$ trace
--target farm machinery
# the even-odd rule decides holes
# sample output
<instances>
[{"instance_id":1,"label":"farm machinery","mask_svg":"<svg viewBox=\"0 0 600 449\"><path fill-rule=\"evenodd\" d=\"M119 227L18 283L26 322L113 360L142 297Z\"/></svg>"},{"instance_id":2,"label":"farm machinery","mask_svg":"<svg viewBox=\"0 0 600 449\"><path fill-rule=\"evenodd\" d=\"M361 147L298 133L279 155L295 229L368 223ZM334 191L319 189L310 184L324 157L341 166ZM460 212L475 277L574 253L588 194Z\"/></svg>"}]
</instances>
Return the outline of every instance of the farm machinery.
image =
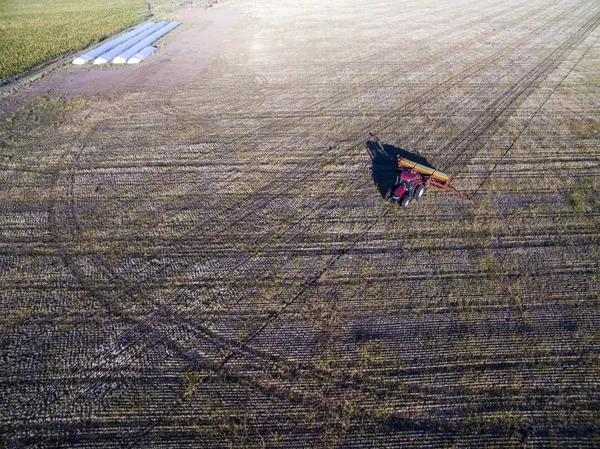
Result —
<instances>
[{"instance_id":1,"label":"farm machinery","mask_svg":"<svg viewBox=\"0 0 600 449\"><path fill-rule=\"evenodd\" d=\"M400 203L403 208L406 208L413 199L420 200L425 192L426 186L431 185L443 189L449 190L467 199L467 197L450 185L451 177L439 171L421 164L414 162L402 157L398 157L398 175L395 183L393 187L389 189L386 195L386 199L393 203Z\"/></svg>"},{"instance_id":2,"label":"farm machinery","mask_svg":"<svg viewBox=\"0 0 600 449\"><path fill-rule=\"evenodd\" d=\"M450 185L451 180L450 176L435 169L419 163L410 160L402 156L396 156L397 162L397 174L395 182L385 193L385 199L394 204L399 203L403 208L407 207L413 199L419 200L423 197L427 186L432 186L450 191L468 200L468 197ZM392 158L385 150L383 146L376 137L373 136L375 142L388 158Z\"/></svg>"}]
</instances>

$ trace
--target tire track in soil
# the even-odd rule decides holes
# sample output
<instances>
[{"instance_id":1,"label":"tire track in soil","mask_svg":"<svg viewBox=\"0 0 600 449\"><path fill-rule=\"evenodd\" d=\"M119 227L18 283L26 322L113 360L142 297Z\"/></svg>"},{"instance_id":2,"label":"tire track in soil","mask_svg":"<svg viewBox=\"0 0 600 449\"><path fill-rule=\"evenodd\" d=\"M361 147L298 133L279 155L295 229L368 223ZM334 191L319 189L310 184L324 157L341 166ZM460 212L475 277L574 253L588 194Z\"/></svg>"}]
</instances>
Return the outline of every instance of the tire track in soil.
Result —
<instances>
[{"instance_id":1,"label":"tire track in soil","mask_svg":"<svg viewBox=\"0 0 600 449\"><path fill-rule=\"evenodd\" d=\"M244 216L243 219L247 218L247 216ZM232 207L235 208L235 205Z\"/></svg>"},{"instance_id":2,"label":"tire track in soil","mask_svg":"<svg viewBox=\"0 0 600 449\"><path fill-rule=\"evenodd\" d=\"M375 78L367 83L360 89L353 88L351 94L346 97L336 95L333 97L341 100L332 104L340 103L351 97L370 89L374 86L381 86L386 83L389 78L398 76L406 71L402 69L398 69ZM492 20L496 20L505 14L491 14L482 18L475 19L466 25L474 25ZM449 51L447 50L442 50L429 57L428 63L433 62ZM179 110L172 102L168 101L162 104L172 113ZM515 22L521 22L532 17L532 13L529 11L518 18ZM525 2L516 8L511 9L505 13L513 13L517 10L524 9L530 2ZM305 111L313 111L313 108L323 103L327 103L328 98L306 108ZM445 31L432 35L432 39L438 37L449 34ZM539 9L535 14L545 11L551 5L546 5ZM463 24L454 30L460 34L464 28ZM309 80L314 79L314 75L309 75L304 80ZM322 77L327 75L329 69L324 69ZM275 124L268 124L263 126L268 129ZM253 133L251 130L245 137L251 137ZM258 97L264 101L264 94ZM384 50L378 56L385 55ZM264 137L269 134L264 134L259 137ZM259 105L252 104L254 108ZM369 61L374 56L369 56ZM310 85L307 81L305 85ZM229 146L233 143L229 141ZM260 82L261 86L265 83ZM457 49L461 45L457 45Z\"/></svg>"},{"instance_id":3,"label":"tire track in soil","mask_svg":"<svg viewBox=\"0 0 600 449\"><path fill-rule=\"evenodd\" d=\"M231 268L231 271L234 271L240 267L244 263L248 260L252 259L256 254L261 252L261 248L259 245L258 249L255 249L253 254L249 255L244 261L235 266ZM297 222L293 223L278 234L284 234L286 231L295 227L296 228L303 222L310 212L304 216L300 218ZM149 320L144 322L142 326L138 327L138 330L145 327L149 324ZM210 298L210 301L223 295L219 293L214 296ZM307 179L311 177L312 173L309 172L302 178ZM274 237L266 242L266 244L278 237L280 235L275 235ZM128 335L124 335L125 339L128 340ZM93 295L95 297L101 300L103 299ZM278 196L288 193L284 192ZM174 300L178 298L180 296L176 296ZM117 301L121 300L117 296ZM184 315L179 318L183 319ZM83 395L87 398L84 392ZM241 296L236 294L237 297ZM206 301L205 303L202 305L206 305ZM125 349L122 346L121 349ZM272 196L270 199L273 200ZM88 317L91 318L91 315ZM133 363L133 360L130 361Z\"/></svg>"},{"instance_id":4,"label":"tire track in soil","mask_svg":"<svg viewBox=\"0 0 600 449\"><path fill-rule=\"evenodd\" d=\"M377 396L389 389L389 384L382 385L375 379L366 379L342 373L334 373L316 366L309 362L300 362L287 359L260 350L248 344L271 323L277 319L278 314L272 316L244 342L226 338L209 329L198 329L193 322L189 328L192 332L199 332L207 336L217 345L221 343L225 346L236 346L235 350L219 363L199 357L198 354L180 347L175 351L188 361L189 372L199 371L204 373L205 378L224 376L229 380L232 376L244 385L250 385L258 388L262 385L275 396L294 402L301 398L311 401L317 398L316 403L338 411L344 411L335 401L335 391L339 389L350 390L364 394ZM328 381L327 391L333 393L324 400L318 395L313 396L304 390L298 389L291 395L285 384L281 386L276 385L289 378L294 381L307 380ZM227 369L225 365L239 355L245 356L244 371L253 368L266 374L272 382L255 380L249 375ZM146 436L157 426L169 419L169 415L163 415L142 432L132 443L125 446L130 448L141 444ZM506 366L521 365L527 361L520 359L515 361L508 360L504 361L484 362L485 369L500 369ZM446 363L438 366L414 367L410 370L430 374L445 373L451 365ZM172 413L187 401L191 401L198 390L195 388L182 395L172 408ZM554 366L559 358L554 357L542 362L536 358L531 359L531 364L538 368L544 366ZM467 371L474 366L481 366L477 361L465 366L462 362L454 362L456 367L460 367ZM282 313L305 292L305 288L278 312ZM567 269L564 274L580 273L580 269ZM358 416L370 416L367 408L364 414L359 411ZM334 264L332 260L320 275ZM265 363L269 364L269 370L264 371ZM564 356L565 360L577 356ZM588 273L593 273L595 269L590 269ZM172 341L167 344L178 344ZM513 275L516 279L520 275Z\"/></svg>"},{"instance_id":5,"label":"tire track in soil","mask_svg":"<svg viewBox=\"0 0 600 449\"><path fill-rule=\"evenodd\" d=\"M543 32L548 31L566 17L571 15L578 10L580 6L590 2L584 1L563 12L553 21L545 24L539 27L533 32L524 36L509 46L502 49L490 56L478 62L475 66L471 66L459 73L449 78L440 84L434 86L427 91L426 90L425 101L420 98L415 98L389 114L390 116L397 115L417 115L423 106L437 97L439 93L448 90L473 77L490 66L494 62L513 54L515 50L522 46L526 41L530 40L534 37L541 36ZM389 118L381 127L372 129L377 129L377 133L388 131L394 124L394 118ZM522 83L519 81L509 89L509 91L518 87ZM470 125L462 132L469 133L472 128L472 124L468 124ZM561 27L567 31L573 23ZM444 149L445 150L453 144L449 143ZM486 109L487 113L493 107L491 106ZM485 111L478 119L485 116ZM498 102L502 98L498 98L494 103Z\"/></svg>"},{"instance_id":6,"label":"tire track in soil","mask_svg":"<svg viewBox=\"0 0 600 449\"><path fill-rule=\"evenodd\" d=\"M533 70L518 81L508 92L516 91L517 95L510 99L511 100L505 108L509 106L521 95L523 91L522 86L522 79L529 80L534 75L533 80L526 85L531 86L535 80L546 74L549 70L556 66L558 60L572 47L582 42L593 29L597 26L600 21L600 13L593 17L574 35L566 42L556 49L548 56ZM265 321L262 326L248 337L245 341L241 343L237 349L224 358L217 368L217 372L221 370L229 361L243 350L250 342L276 319L312 285L331 267L339 257L346 253L346 250L336 257L312 280L305 285L298 294L288 302L275 314ZM144 436L151 432L152 428L158 425L161 421L157 421L144 431L143 433L130 447L137 445ZM366 233L373 226L378 222L374 222L365 232ZM173 408L173 410L180 404L176 403ZM352 244L356 244L360 238ZM504 96L500 98L506 98L505 94Z\"/></svg>"},{"instance_id":7,"label":"tire track in soil","mask_svg":"<svg viewBox=\"0 0 600 449\"><path fill-rule=\"evenodd\" d=\"M539 27L533 32L525 36L509 46L502 49L471 66L428 89L413 99L406 102L400 107L394 110L388 115L393 116L399 114L405 115L418 114L422 107L439 96L439 94L459 85L466 80L474 77L482 71L488 68L492 63L502 59L510 55L525 42L541 34L552 27L563 19L571 14L583 4L589 3L585 0L579 4L575 5L569 9L560 13L554 20ZM366 126L350 140L355 141L364 136L374 129L385 131L389 129L393 124L393 117L384 121L388 125L380 125L381 119ZM400 76L401 69L397 71L393 71L379 78L380 83L375 87L380 87L384 85L386 80L393 76ZM339 102L332 101L332 104L338 104L348 99L345 97ZM447 52L447 50L445 50L436 56L438 57ZM525 15L519 19L529 18L531 15ZM374 83L369 83L372 89ZM567 28L571 25L563 25Z\"/></svg>"},{"instance_id":8,"label":"tire track in soil","mask_svg":"<svg viewBox=\"0 0 600 449\"><path fill-rule=\"evenodd\" d=\"M307 406L311 409L319 406L323 422L336 422L343 417L348 418L349 411L346 403L340 403L336 395L341 391L351 390L366 395L359 403L356 396L352 396L352 400L357 409L351 412L352 421L364 422L365 419L399 430L393 416L383 416L374 412L369 399L385 397L384 393L390 390L390 377L399 377L396 381L399 385L403 385L404 376L418 372L424 375L437 376L447 373L450 366L455 368L451 375L456 376L476 368L480 370L500 370L514 366L536 368L555 367L558 360L568 361L577 359L578 355L569 355L544 359L532 358L513 360L500 360L484 362L473 361L470 365L450 359L449 363L410 368L411 373L402 370L390 373L385 381L369 377L365 379L359 375L348 374L341 370L337 372L321 368L310 363L292 362L256 349L246 348L247 352L257 356L261 360L254 363L248 360L244 365L245 371L262 372L263 376L259 379L222 366L208 360L199 360L196 354L186 352L185 348L175 348L175 352L188 361L190 368L188 372L202 373L201 378L172 408L171 413L186 401L192 401L194 396L200 392L198 385L210 384L211 380L222 381L253 388L269 397L292 404ZM153 428L168 421L177 422L176 418L163 415L155 421L155 426L147 428L128 444L121 442L122 447L132 448L142 444ZM479 396L464 394L459 395L471 409L480 410L487 410L487 401ZM306 380L318 385L327 385L327 390L322 394L298 388L291 390L289 384L302 384ZM420 394L440 395L436 388L410 386L411 390ZM430 418L430 425L437 429L445 418L435 415ZM422 416L407 419L406 425L423 423ZM457 404L451 397L446 407L455 408ZM458 427L453 423L445 432L456 431ZM270 362L270 370L264 371L264 360ZM473 403L475 399L482 405L478 407ZM396 409L402 405L395 403Z\"/></svg>"},{"instance_id":9,"label":"tire track in soil","mask_svg":"<svg viewBox=\"0 0 600 449\"><path fill-rule=\"evenodd\" d=\"M102 354L101 358L104 362L88 368L96 371L111 363L119 363L119 369L123 369L133 364L147 349L159 345L164 344L165 340L171 341L170 337L165 335L159 330L153 330L151 319L146 319L142 323L134 320L130 322L134 325L134 329L129 329L119 336L118 341L114 341L114 345L105 349L106 353ZM93 396L98 399L97 394L100 393L103 397L111 392L96 387L111 380L111 370L98 375L94 375L94 381L85 388L80 390L77 396L63 406L68 409L81 400L90 400L90 392L97 393ZM202 308L207 307L228 294L237 297L239 301L244 298L234 288L222 293L220 286L214 286L215 292L195 308ZM308 211L305 216L301 217L278 234L267 240L266 244L284 234L287 230L296 228L304 222L306 217L313 211ZM261 252L261 246L232 268L229 271L234 272ZM176 314L170 313L172 319L176 318L180 322L190 317L191 310L187 310ZM153 313L151 318L156 319L160 322L164 319L166 313L163 309ZM110 305L118 308L118 302L122 301L122 295L113 294L110 296L116 298L115 303ZM123 355L131 348L135 349L133 354L128 354L127 363L123 363ZM170 303L178 299L182 294L189 293L180 288L181 295L173 296ZM61 429L65 430L69 429L76 430L70 425L60 424ZM87 316L92 318L93 313ZM91 296L97 299L95 295ZM59 399L54 402L58 403Z\"/></svg>"},{"instance_id":10,"label":"tire track in soil","mask_svg":"<svg viewBox=\"0 0 600 449\"><path fill-rule=\"evenodd\" d=\"M164 320L164 310L159 310L150 317L142 322L132 321L135 327L123 332L114 342L114 346L108 348L101 358L106 362L92 368L96 370L121 358L122 354L131 348L135 348L135 355L129 358L127 365L119 364L120 369L131 365L146 350L152 347L163 344L169 337L164 335L160 330L153 330L152 325L153 318L159 321ZM305 214L274 235L262 234L268 236L266 240L254 242L256 247L240 262L232 266L227 270L231 273L235 272L262 252L264 247L269 245L293 229L292 239L296 238L299 228L303 225L309 227L307 217L314 212L310 210ZM169 312L171 319L183 322L193 316L195 321L204 318L204 314L193 314L198 309L202 310L215 304L224 297L235 297L237 303L246 297L239 293L235 287L224 292L218 285L213 288L215 292L209 295L207 299L192 309L188 309L177 313ZM96 382L87 389L81 393L81 397L76 398L69 404L71 405L84 397L89 400L87 393L90 390L95 391L94 385L110 379L110 371L100 376L95 376ZM172 295L169 304L178 300L183 295L188 295L193 291L184 287L175 290L177 294ZM110 297L115 297L117 302L122 301L122 295L128 291L118 294L112 293ZM196 322L197 327L202 325ZM205 319L199 323L205 323ZM113 350L116 346L118 351ZM269 276L268 272L265 277Z\"/></svg>"},{"instance_id":11,"label":"tire track in soil","mask_svg":"<svg viewBox=\"0 0 600 449\"><path fill-rule=\"evenodd\" d=\"M365 236L379 221L378 219L369 224L365 230L359 234L359 236L345 248L340 250L338 254L332 257L318 273L308 280L292 298L284 303L277 312L272 314L260 327L249 335L244 341L236 342L235 349L223 358L214 368L213 374L219 374L232 359L245 350L248 345L273 322L276 320L292 305L311 287L317 283L322 277L337 261L351 250L356 244L362 240ZM129 444L125 446L128 448L132 448L140 444L145 436L146 436L165 419L164 415L150 424ZM188 398L189 394L185 394L179 397L168 412L170 414ZM392 210L388 209L378 218L382 219Z\"/></svg>"},{"instance_id":12,"label":"tire track in soil","mask_svg":"<svg viewBox=\"0 0 600 449\"><path fill-rule=\"evenodd\" d=\"M471 195L471 197L474 197L488 180L499 165L505 158L512 149L516 143L527 129L533 120L543 108L549 99L555 94L557 90L584 58L588 54L589 50L595 46L600 40L600 36L583 54L576 63L554 88L548 96L536 110L526 123L522 130L520 131L515 139L501 156L494 164L491 170L484 178ZM590 176L592 172L579 171L580 176ZM588 217L596 217L598 214L588 214ZM534 193L537 191L529 189L529 193ZM527 173L530 178L534 177L531 173ZM536 177L546 177L541 174ZM517 178L517 175L507 176Z\"/></svg>"},{"instance_id":13,"label":"tire track in soil","mask_svg":"<svg viewBox=\"0 0 600 449\"><path fill-rule=\"evenodd\" d=\"M383 75L379 77L379 85L384 84L386 80L391 76L395 76L399 74L403 70L396 70L398 71L393 71L389 74ZM528 14L518 17L518 21L521 21L532 16L529 12ZM341 98L340 101L344 101L349 98L356 94L352 94L346 97L341 97L337 94L334 98ZM172 111L177 110L171 102L167 102L168 109ZM246 200L240 200L240 202L231 206L231 209L237 209L240 203L244 202ZM434 55L430 58L430 62L437 59L442 53ZM491 15L484 18L484 20L488 20L497 16ZM306 163L307 166L312 165L316 161L312 160ZM268 132L259 136L257 140L268 135ZM268 124L263 126L268 129L274 125ZM180 212L189 206L184 206L176 212ZM479 23L479 18L471 22L474 24ZM373 83L370 82L366 88L367 89L372 87ZM250 132L244 137L252 137L252 132ZM268 185L265 190L271 190L272 185ZM547 5L540 10L542 11L550 7ZM232 141L224 145L231 145L236 141ZM326 103L328 99L324 99L321 103ZM312 111L312 106L305 109ZM152 224L148 226L149 228L155 226ZM286 178L285 173L282 177L282 179ZM275 184L280 181L276 181L271 184ZM441 32L437 35L446 34ZM514 9L510 11L514 13ZM528 3L525 1L524 5ZM461 28L457 30L462 30L462 26Z\"/></svg>"},{"instance_id":14,"label":"tire track in soil","mask_svg":"<svg viewBox=\"0 0 600 449\"><path fill-rule=\"evenodd\" d=\"M388 84L390 79L395 78L399 78L403 75L410 73L404 68L399 68L375 77L367 82L361 83L358 87L354 86L348 90L346 94L336 94L329 98L325 98L307 107L295 112L307 112L312 115L316 115L324 110L322 108L315 112L317 107L338 105L353 97L369 91L375 88L382 87ZM440 58L460 49L464 44L460 43L449 49L442 49L428 56L423 64L425 65L438 62ZM535 15L539 14L550 8L551 5L545 5L534 13L528 11L510 23L512 25L529 20ZM504 14L491 14L482 18L473 20L469 25L475 25L492 20L496 20ZM559 17L550 23L538 28L543 29L556 23L571 11L577 9L580 5L576 5L568 11L561 13ZM384 50L375 57L371 56L361 59L358 65L365 65L370 61L386 54L388 50ZM262 126L268 132L260 137L268 136L278 120L274 120L276 121ZM314 82L315 75L310 75L305 78L304 86L311 87L310 79ZM431 37L435 38L448 35L448 33L443 31L432 35ZM372 124L359 133L362 137L369 130L373 128ZM321 77L327 78L331 69L327 68L322 73ZM516 9L524 9L527 4L527 1L515 9L509 11L514 14ZM465 26L461 26L455 30L459 34L463 32ZM582 0L581 4L587 3L587 0ZM401 107L394 112L401 111ZM489 38L489 32L485 36ZM526 40L530 35L524 37ZM254 132L250 130L250 135ZM251 72L248 76L252 76Z\"/></svg>"},{"instance_id":15,"label":"tire track in soil","mask_svg":"<svg viewBox=\"0 0 600 449\"><path fill-rule=\"evenodd\" d=\"M282 130L291 126L288 122L288 117L263 126L267 132L259 135L258 137L251 131L247 134L242 136L242 139L255 137L255 140L259 141L273 132L273 128L278 122L280 126L279 129ZM413 108L418 107L419 104L422 105L434 98L437 93L446 89L450 86L455 84L464 75L458 75L448 81L443 85L436 88L431 92L428 91L427 100L418 104L412 103ZM283 180L289 179L289 173L286 172L280 176L280 179L276 179L262 189L268 192L272 192L276 186L283 183ZM506 52L506 48L504 51L487 59L478 66L480 70L484 68L495 58L503 57ZM356 93L351 93L350 95L344 96L336 95L335 97L339 101L333 101L333 104L338 104L352 97ZM304 109L307 110L313 111L314 107L321 106L324 104L331 103L331 99L326 99L326 98L310 107ZM234 204L228 208L229 211L236 211L242 203L247 203L247 200L243 199ZM301 165L306 166L313 166L315 162L323 158L322 154ZM233 141L226 143L225 146L229 146L237 143L238 148L239 147L250 142L247 140L241 143ZM386 74L380 77L380 84L391 76ZM190 203L180 208L176 212L180 212L190 207ZM528 14L519 18L519 20L530 17ZM255 209L259 210L262 209L265 205L261 205ZM365 128L365 130L372 129L371 124ZM368 88L372 87L372 83L369 83ZM247 215L242 218L247 220L248 216ZM435 56L431 59L437 59ZM362 131L358 134L364 134ZM193 202L191 205L195 205ZM149 226L155 226L153 224Z\"/></svg>"},{"instance_id":16,"label":"tire track in soil","mask_svg":"<svg viewBox=\"0 0 600 449\"><path fill-rule=\"evenodd\" d=\"M242 220L248 217L247 215L243 217ZM312 175L308 175L307 178L311 176ZM269 126L268 124L267 126Z\"/></svg>"},{"instance_id":17,"label":"tire track in soil","mask_svg":"<svg viewBox=\"0 0 600 449\"><path fill-rule=\"evenodd\" d=\"M388 84L390 79L408 73L406 69L400 68L385 73L351 88L349 96L345 97L337 95L322 101L332 105L338 104L351 97L368 91L374 87L380 87ZM462 34L465 28L471 28L482 23L496 22L506 15L514 15L530 6L530 2L527 1L501 13L492 13L488 14L456 27L451 33ZM343 69L347 65L353 65L366 66L374 60L378 60L387 55L389 51L383 50L365 58L358 56L357 62L345 62L335 71ZM511 27L527 21L549 9L552 5L548 4L542 6L534 12L528 11L510 22ZM316 78L327 79L332 70L329 66L317 75L312 74L304 77L304 81L296 84L308 88L312 87ZM439 50L427 57L424 65L437 62L442 57L459 49L464 44L460 43L449 49ZM430 34L428 38L434 40L445 36L450 42L452 34L445 30ZM495 28L493 33L486 32L486 38L500 34ZM316 103L304 109L314 113L312 109L320 104ZM255 76L254 72L246 73L241 71L239 72L247 77ZM230 103L225 103L229 106L237 105L233 99ZM462 16L464 11L457 11L456 17ZM216 119L229 113L213 115ZM452 11L456 11L456 7L452 7ZM588 0L582 0L583 4ZM334 101L339 97L340 101ZM448 21L453 22L452 18ZM268 127L272 125L264 125Z\"/></svg>"},{"instance_id":18,"label":"tire track in soil","mask_svg":"<svg viewBox=\"0 0 600 449\"><path fill-rule=\"evenodd\" d=\"M309 177L313 174L309 174L308 177ZM270 125L265 125L268 126Z\"/></svg>"},{"instance_id":19,"label":"tire track in soil","mask_svg":"<svg viewBox=\"0 0 600 449\"><path fill-rule=\"evenodd\" d=\"M307 290L311 285L307 285L287 303L280 310L278 314L270 316L267 321L244 342L224 337L208 328L200 329L195 321L188 322L186 328L192 332L199 332L208 337L217 345L236 347L220 364L203 358L193 351L178 346L177 352L190 363L190 370L210 371L207 377L213 376L217 377L220 371L225 371L225 376L233 375L245 384L249 383L256 386L255 381L247 375L224 369L226 364L233 358L239 355L243 355L257 361L244 364L245 371L249 367L264 368L264 362L270 363L270 370L273 371L272 363L277 363L276 372L273 376L274 380L281 381L282 377L289 376L296 378L333 381L336 387L350 388L354 391L376 395L386 390L369 380L359 379L350 375L340 375L320 368L311 363L291 361L281 357L267 353L249 345L250 341L270 324ZM172 412L181 406L186 399L190 400L196 389L183 395L173 407ZM427 373L443 372L449 367L446 363L436 371L435 367L427 366ZM147 428L141 436L127 447L132 447L141 443L142 438L152 430ZM303 391L295 391L295 398L301 397L312 398L312 396ZM169 417L163 417L155 422L152 426L158 426ZM330 402L333 398L329 398L327 404L334 409L338 410L337 404ZM577 273L579 269L568 269L563 274ZM336 262L333 259L318 277ZM547 361L548 366L554 365L556 359ZM285 386L278 389L275 385L280 394L285 392ZM179 344L171 340L168 345ZM540 366L540 362L536 359L536 366ZM274 387L269 383L271 393ZM180 322L179 318L175 317L175 322ZM350 246L345 253L351 250ZM344 255L340 254L336 259ZM322 404L327 403L316 401Z\"/></svg>"},{"instance_id":20,"label":"tire track in soil","mask_svg":"<svg viewBox=\"0 0 600 449\"><path fill-rule=\"evenodd\" d=\"M449 153L447 161L448 170L464 167L467 162L478 154L485 147L479 144L479 140L484 140L484 134L494 135L512 115L505 114L517 106L519 102L525 101L534 88L539 85L548 74L557 68L560 63L564 61L570 49L584 41L600 22L600 12L586 22L576 33L544 59L542 63L523 76L519 81L506 91L487 108L483 114L478 117L474 124L467 128L448 144L439 151L443 154ZM512 148L518 137L508 147Z\"/></svg>"},{"instance_id":21,"label":"tire track in soil","mask_svg":"<svg viewBox=\"0 0 600 449\"><path fill-rule=\"evenodd\" d=\"M75 189L76 175L73 170L68 170L67 188L66 200L68 203L65 213L65 222L59 223L57 216L57 203L56 198L51 206L49 215L53 219L48 221L49 225L49 231L53 241L59 235L70 234L66 242L73 242L78 240L78 236L81 228L76 209ZM73 277L76 283L80 285L85 291L87 283L85 273L77 267L75 257L73 257L72 244L67 243L59 252L61 260L68 271ZM75 154L71 166L78 163L82 155L92 138L99 128L103 126L102 122L97 124L87 133ZM56 191L62 175L62 173L58 172L51 190L53 199L57 195Z\"/></svg>"},{"instance_id":22,"label":"tire track in soil","mask_svg":"<svg viewBox=\"0 0 600 449\"><path fill-rule=\"evenodd\" d=\"M260 201L260 196L257 205L253 205L251 211L235 221L231 221L231 228L235 227L237 223L241 222L249 218L253 213L257 213L275 199L277 199L282 195L266 196L266 200ZM283 173L280 178L272 181L267 187L262 189L268 191L272 190L278 185L283 184L282 179L289 180L289 174ZM248 204L247 200L243 199L226 208L226 212L236 212L242 203ZM306 166L313 166L319 160L323 158L322 154L305 163ZM260 140L268 135L263 134L256 137L251 132L244 137ZM279 120L280 128L278 129L283 130L291 125L285 120ZM71 201L72 205L71 209L72 213L72 217L68 221L76 223L77 219L74 212L74 201ZM308 173L301 179L293 183L294 185L305 179L308 179L319 171L316 171L312 173ZM191 204L187 204L178 208L177 213L185 210L194 205L193 201ZM350 98L352 94L345 97L337 95L338 101L345 101L346 98ZM272 124L268 124L263 127L270 133L272 132ZM207 219L195 228L198 230L202 224L210 224L210 219ZM327 104L327 99L324 99L316 104L319 105ZM250 142L246 141L241 143L236 142L238 147ZM96 290L104 289L106 283L101 286L97 287ZM155 226L153 222L146 227L149 229ZM387 76L382 76L380 81L384 81ZM229 142L226 146L233 144L235 142ZM145 269L141 267L138 273ZM72 178L71 183L75 182ZM74 189L71 187L70 192ZM80 150L79 155L82 154ZM75 159L78 161L79 157Z\"/></svg>"}]
</instances>

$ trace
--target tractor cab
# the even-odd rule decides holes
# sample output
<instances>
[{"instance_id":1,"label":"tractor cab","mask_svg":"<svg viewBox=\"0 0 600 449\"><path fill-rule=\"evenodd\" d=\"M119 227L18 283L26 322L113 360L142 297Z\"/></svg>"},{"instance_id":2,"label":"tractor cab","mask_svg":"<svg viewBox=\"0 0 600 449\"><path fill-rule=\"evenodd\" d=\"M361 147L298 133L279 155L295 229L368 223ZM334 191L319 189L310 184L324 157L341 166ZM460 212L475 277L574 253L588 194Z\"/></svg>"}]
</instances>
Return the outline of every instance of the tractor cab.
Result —
<instances>
[{"instance_id":1,"label":"tractor cab","mask_svg":"<svg viewBox=\"0 0 600 449\"><path fill-rule=\"evenodd\" d=\"M397 177L391 196L390 201L393 203L401 203L402 207L406 208L410 202L415 196L419 199L421 198L424 192L424 187L421 183L421 178L418 174L409 171L403 170Z\"/></svg>"},{"instance_id":2,"label":"tractor cab","mask_svg":"<svg viewBox=\"0 0 600 449\"><path fill-rule=\"evenodd\" d=\"M398 177L397 182L400 183L404 183L408 185L406 186L410 185L415 184L415 182L418 178L418 174L407 171L402 171Z\"/></svg>"}]
</instances>

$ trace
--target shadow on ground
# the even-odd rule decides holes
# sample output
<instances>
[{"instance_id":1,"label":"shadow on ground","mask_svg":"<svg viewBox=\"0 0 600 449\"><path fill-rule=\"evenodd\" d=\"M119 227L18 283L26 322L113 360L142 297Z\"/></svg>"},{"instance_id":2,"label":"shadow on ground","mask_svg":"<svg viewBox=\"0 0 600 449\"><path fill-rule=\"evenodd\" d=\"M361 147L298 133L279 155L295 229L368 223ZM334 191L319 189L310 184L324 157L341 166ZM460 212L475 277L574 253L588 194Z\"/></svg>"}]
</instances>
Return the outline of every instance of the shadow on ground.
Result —
<instances>
[{"instance_id":1,"label":"shadow on ground","mask_svg":"<svg viewBox=\"0 0 600 449\"><path fill-rule=\"evenodd\" d=\"M397 161L398 157L406 158L414 162L432 167L425 157L419 155L398 147L391 145L382 143L376 140L370 139L365 143L365 147L371 158L372 166L371 165L372 174L372 178L381 196L385 198L386 193L395 183L397 175Z\"/></svg>"}]
</instances>

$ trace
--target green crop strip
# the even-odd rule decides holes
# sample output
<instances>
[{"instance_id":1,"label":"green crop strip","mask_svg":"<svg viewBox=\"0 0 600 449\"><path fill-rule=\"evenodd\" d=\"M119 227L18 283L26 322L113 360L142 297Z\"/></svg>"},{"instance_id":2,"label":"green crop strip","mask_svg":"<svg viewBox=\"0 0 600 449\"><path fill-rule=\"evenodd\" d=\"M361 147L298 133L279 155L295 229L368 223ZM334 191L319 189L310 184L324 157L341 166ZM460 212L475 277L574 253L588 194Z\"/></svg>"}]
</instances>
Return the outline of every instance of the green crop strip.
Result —
<instances>
[{"instance_id":1,"label":"green crop strip","mask_svg":"<svg viewBox=\"0 0 600 449\"><path fill-rule=\"evenodd\" d=\"M4 83L7 79L61 56L83 48L94 42L98 42L138 22L148 16L148 5L142 0L110 0L99 2L92 0L0 0L0 77Z\"/></svg>"}]
</instances>

